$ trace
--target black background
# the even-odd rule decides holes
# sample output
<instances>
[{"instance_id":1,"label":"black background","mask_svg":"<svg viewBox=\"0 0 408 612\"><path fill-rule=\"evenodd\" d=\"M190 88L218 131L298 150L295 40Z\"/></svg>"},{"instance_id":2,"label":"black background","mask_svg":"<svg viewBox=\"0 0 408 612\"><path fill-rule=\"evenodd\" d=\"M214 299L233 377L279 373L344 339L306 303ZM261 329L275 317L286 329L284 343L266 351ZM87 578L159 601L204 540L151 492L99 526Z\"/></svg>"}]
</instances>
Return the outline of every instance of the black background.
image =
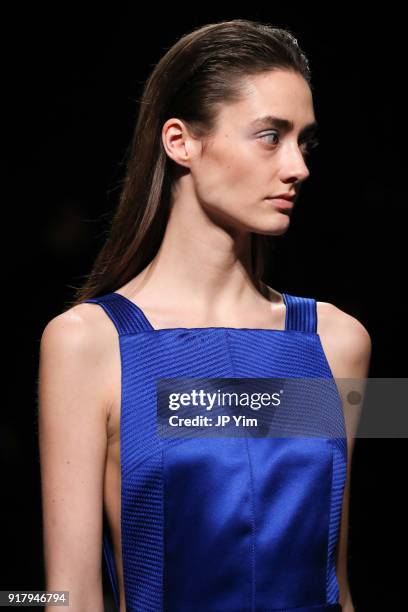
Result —
<instances>
[{"instance_id":1,"label":"black background","mask_svg":"<svg viewBox=\"0 0 408 612\"><path fill-rule=\"evenodd\" d=\"M407 111L402 97L406 78L406 37L402 15L391 3L356 14L353 6L331 4L322 9L280 8L276 5L252 11L214 10L193 6L148 9L135 4L113 3L108 7L67 3L50 6L17 6L2 17L6 40L3 56L4 99L10 106L4 114L4 130L11 136L7 149L10 189L3 203L5 256L3 266L5 360L11 366L7 372L7 398L2 411L1 442L3 513L1 589L43 589L41 511L36 404L39 339L47 322L59 313L90 266L103 240L106 223L117 203L124 158L136 117L136 100L149 73L168 47L193 27L232 18L258 19L294 31L311 64L320 145L310 158L311 177L306 181L288 233L279 239L268 282L277 290L330 302L359 319L371 335L373 350L370 377L406 377L406 324L403 296L406 246L405 143L402 131ZM406 481L406 439L356 440L352 476L349 555L350 583L356 611L403 610L406 516L401 498Z\"/></svg>"}]
</instances>

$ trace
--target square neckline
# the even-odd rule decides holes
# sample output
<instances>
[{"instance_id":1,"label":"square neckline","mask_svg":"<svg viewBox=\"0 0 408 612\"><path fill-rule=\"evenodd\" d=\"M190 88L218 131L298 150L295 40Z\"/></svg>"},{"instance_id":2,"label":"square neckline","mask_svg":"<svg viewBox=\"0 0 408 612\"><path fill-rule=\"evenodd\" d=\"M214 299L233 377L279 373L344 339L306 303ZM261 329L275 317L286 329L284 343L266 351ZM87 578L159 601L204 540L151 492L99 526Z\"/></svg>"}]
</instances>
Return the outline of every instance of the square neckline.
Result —
<instances>
[{"instance_id":1,"label":"square neckline","mask_svg":"<svg viewBox=\"0 0 408 612\"><path fill-rule=\"evenodd\" d=\"M140 306L125 296L113 290L109 295L117 296L131 307L137 311L149 329L147 330L152 332L181 331L203 331L210 330L255 331L285 333L283 332L297 331L288 329L288 313L289 309L285 293L282 292L283 301L285 306L285 325L284 329L264 328L232 327L227 326L187 327L177 326L179 327L157 328L154 327Z\"/></svg>"}]
</instances>

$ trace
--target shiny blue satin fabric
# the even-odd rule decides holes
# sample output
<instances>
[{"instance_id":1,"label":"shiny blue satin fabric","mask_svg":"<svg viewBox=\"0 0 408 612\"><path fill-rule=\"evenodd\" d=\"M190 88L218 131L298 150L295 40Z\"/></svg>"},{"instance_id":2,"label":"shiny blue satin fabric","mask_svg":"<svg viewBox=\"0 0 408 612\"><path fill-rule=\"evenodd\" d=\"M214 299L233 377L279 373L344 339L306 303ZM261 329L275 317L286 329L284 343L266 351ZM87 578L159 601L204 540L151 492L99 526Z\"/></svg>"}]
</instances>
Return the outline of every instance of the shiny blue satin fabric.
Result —
<instances>
[{"instance_id":1,"label":"shiny blue satin fabric","mask_svg":"<svg viewBox=\"0 0 408 612\"><path fill-rule=\"evenodd\" d=\"M332 463L332 450L329 440L297 439L242 438L206 439L182 442L164 453L165 546L165 610L213 610L217 605L219 610L252 609L255 601L258 609L291 607L325 600L327 542Z\"/></svg>"},{"instance_id":2,"label":"shiny blue satin fabric","mask_svg":"<svg viewBox=\"0 0 408 612\"><path fill-rule=\"evenodd\" d=\"M337 439L297 438L220 438L164 439L157 434L156 382L161 378L192 377L258 378L293 377L333 378L316 329L316 308L314 299L284 295L287 310L285 330L222 328L177 328L154 330L140 308L116 292L86 301L100 304L116 326L119 336L122 372L121 435L121 520L122 554L127 612L245 612L341 610L335 563L347 462L347 449L342 409L339 401L323 396L324 410L345 435ZM109 532L104 530L104 553L115 597L118 605L118 584Z\"/></svg>"}]
</instances>

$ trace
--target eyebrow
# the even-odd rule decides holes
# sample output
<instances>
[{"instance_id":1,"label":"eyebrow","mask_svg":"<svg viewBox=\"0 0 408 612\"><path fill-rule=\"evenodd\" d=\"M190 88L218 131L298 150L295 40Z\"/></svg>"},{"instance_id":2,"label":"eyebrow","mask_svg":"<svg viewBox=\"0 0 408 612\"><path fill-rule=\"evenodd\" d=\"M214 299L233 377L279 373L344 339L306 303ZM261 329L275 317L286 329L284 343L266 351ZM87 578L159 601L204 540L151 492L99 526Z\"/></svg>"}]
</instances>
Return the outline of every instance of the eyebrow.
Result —
<instances>
[{"instance_id":1,"label":"eyebrow","mask_svg":"<svg viewBox=\"0 0 408 612\"><path fill-rule=\"evenodd\" d=\"M287 132L293 129L294 125L292 121L282 118L271 115L265 115L267 116L260 117L254 120L250 123L250 127L276 127L281 129ZM312 135L316 133L318 126L318 122L314 121L303 128L300 133L301 135L308 134Z\"/></svg>"}]
</instances>

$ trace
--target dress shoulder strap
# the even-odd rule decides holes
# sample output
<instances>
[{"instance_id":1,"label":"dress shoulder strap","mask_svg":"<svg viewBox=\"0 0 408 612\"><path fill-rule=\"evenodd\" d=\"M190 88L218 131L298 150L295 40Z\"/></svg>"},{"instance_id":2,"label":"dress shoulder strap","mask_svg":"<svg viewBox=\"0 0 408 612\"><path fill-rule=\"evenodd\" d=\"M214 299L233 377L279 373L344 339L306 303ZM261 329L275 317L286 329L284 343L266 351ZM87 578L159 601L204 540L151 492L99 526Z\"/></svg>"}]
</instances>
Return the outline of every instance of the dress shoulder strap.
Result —
<instances>
[{"instance_id":1,"label":"dress shoulder strap","mask_svg":"<svg viewBox=\"0 0 408 612\"><path fill-rule=\"evenodd\" d=\"M142 310L134 303L120 294L115 292L111 292L100 296L84 300L83 303L94 303L98 304L103 308L114 324L120 336L137 332L154 329L145 316Z\"/></svg>"},{"instance_id":2,"label":"dress shoulder strap","mask_svg":"<svg viewBox=\"0 0 408 612\"><path fill-rule=\"evenodd\" d=\"M293 330L313 333L317 333L317 317L316 300L313 298L294 296L289 294L283 293L283 296L286 307L285 328L287 330Z\"/></svg>"}]
</instances>

